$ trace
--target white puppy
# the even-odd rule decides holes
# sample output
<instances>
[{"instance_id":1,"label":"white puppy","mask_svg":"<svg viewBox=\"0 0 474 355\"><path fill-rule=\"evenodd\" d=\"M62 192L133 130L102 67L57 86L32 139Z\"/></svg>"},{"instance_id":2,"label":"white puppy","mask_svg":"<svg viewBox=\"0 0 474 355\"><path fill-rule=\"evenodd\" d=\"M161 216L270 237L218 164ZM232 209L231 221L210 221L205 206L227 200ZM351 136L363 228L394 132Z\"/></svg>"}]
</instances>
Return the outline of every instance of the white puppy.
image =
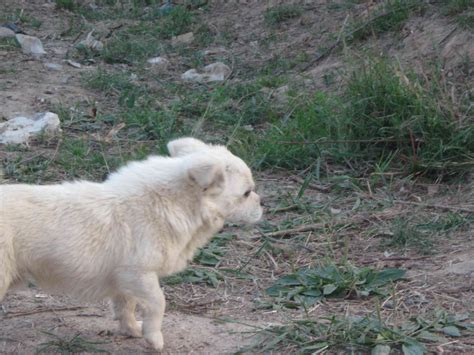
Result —
<instances>
[{"instance_id":1,"label":"white puppy","mask_svg":"<svg viewBox=\"0 0 474 355\"><path fill-rule=\"evenodd\" d=\"M164 348L161 330L165 301L158 279L181 271L193 257L196 250L206 244L212 236L222 228L225 221L245 223L255 223L263 216L259 197L254 191L254 183L250 170L245 163L222 146L212 146L192 138L183 138L169 142L168 147L171 157L151 157L144 161L130 163L113 174L103 184L83 181L45 186L17 185L0 185L0 302L10 286L32 278L44 289L69 293L78 297L90 299L111 298L121 331L133 336L142 336L156 349ZM137 303L143 307L143 330L135 318L134 313Z\"/></svg>"}]
</instances>

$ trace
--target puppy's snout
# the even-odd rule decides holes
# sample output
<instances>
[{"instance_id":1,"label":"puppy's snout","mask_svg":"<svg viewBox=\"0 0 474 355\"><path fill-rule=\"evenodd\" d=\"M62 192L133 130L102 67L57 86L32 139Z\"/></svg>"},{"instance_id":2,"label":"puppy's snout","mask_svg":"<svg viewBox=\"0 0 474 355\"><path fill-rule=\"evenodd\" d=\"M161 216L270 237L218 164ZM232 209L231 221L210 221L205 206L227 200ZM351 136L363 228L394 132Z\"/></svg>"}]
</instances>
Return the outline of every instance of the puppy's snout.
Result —
<instances>
[{"instance_id":1,"label":"puppy's snout","mask_svg":"<svg viewBox=\"0 0 474 355\"><path fill-rule=\"evenodd\" d=\"M256 193L257 198L257 202L258 202L260 206L265 206L264 200L261 195L257 194Z\"/></svg>"}]
</instances>

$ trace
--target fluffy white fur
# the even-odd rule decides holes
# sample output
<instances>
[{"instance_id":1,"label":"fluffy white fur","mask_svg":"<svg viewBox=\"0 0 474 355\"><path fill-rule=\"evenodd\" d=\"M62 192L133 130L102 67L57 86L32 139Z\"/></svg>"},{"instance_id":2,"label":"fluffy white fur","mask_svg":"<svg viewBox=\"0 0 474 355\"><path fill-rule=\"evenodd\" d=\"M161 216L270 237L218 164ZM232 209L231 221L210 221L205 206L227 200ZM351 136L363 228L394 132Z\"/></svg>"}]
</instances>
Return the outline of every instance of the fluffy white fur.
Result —
<instances>
[{"instance_id":1,"label":"fluffy white fur","mask_svg":"<svg viewBox=\"0 0 474 355\"><path fill-rule=\"evenodd\" d=\"M164 348L161 327L166 301L159 285L159 278L184 270L198 248L204 246L213 235L222 228L225 221L251 223L257 222L261 217L260 197L254 192L254 184L250 170L245 163L222 146L212 146L192 138L182 138L169 143L168 147L171 157L153 156L144 161L130 163L113 174L103 183L81 181L48 186L18 185L0 185L0 302L10 286L32 278L44 289L69 293L77 297L91 299L111 298L121 331L133 336L142 336L156 349ZM137 302L143 309L143 327L136 321L134 313Z\"/></svg>"}]
</instances>

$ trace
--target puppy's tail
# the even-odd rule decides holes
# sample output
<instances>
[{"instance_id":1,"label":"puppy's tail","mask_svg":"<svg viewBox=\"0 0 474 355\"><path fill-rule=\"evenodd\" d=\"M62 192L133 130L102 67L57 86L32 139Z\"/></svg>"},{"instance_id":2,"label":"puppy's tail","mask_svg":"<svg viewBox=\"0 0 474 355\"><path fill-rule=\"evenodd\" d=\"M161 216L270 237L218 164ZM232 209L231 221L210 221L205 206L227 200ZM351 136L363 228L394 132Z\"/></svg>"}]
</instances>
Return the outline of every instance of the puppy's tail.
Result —
<instances>
[{"instance_id":1,"label":"puppy's tail","mask_svg":"<svg viewBox=\"0 0 474 355\"><path fill-rule=\"evenodd\" d=\"M15 260L13 246L13 239L11 233L9 233L8 228L0 223L0 301L2 300L11 284L13 281L16 270Z\"/></svg>"}]
</instances>

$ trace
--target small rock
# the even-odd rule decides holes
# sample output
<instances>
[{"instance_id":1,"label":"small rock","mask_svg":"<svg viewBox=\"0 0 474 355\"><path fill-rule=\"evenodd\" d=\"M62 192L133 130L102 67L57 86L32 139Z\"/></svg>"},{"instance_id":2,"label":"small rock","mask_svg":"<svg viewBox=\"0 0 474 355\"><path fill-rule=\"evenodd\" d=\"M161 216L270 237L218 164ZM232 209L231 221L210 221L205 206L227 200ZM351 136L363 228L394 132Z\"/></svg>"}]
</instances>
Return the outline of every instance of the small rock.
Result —
<instances>
[{"instance_id":1,"label":"small rock","mask_svg":"<svg viewBox=\"0 0 474 355\"><path fill-rule=\"evenodd\" d=\"M155 57L147 60L148 63L153 65L159 68L166 69L170 63L166 58L162 57Z\"/></svg>"},{"instance_id":2,"label":"small rock","mask_svg":"<svg viewBox=\"0 0 474 355\"><path fill-rule=\"evenodd\" d=\"M452 273L462 275L470 275L474 276L474 260L462 260L461 262L454 264L453 264L446 269L447 274L448 273Z\"/></svg>"},{"instance_id":3,"label":"small rock","mask_svg":"<svg viewBox=\"0 0 474 355\"><path fill-rule=\"evenodd\" d=\"M182 74L181 79L189 81L205 82L218 81L222 81L226 79L231 73L231 69L225 64L220 62L216 62L209 65L203 68L203 74L198 73L196 69L191 69Z\"/></svg>"},{"instance_id":4,"label":"small rock","mask_svg":"<svg viewBox=\"0 0 474 355\"><path fill-rule=\"evenodd\" d=\"M212 48L202 51L202 53L204 56L208 56L222 54L227 53L227 51L225 48L221 47L215 47L217 48Z\"/></svg>"},{"instance_id":5,"label":"small rock","mask_svg":"<svg viewBox=\"0 0 474 355\"><path fill-rule=\"evenodd\" d=\"M286 104L288 101L288 97L287 92L288 94L289 88L287 84L276 89L272 89L265 87L260 90L265 94L268 95L269 99L271 97L273 97L277 103Z\"/></svg>"},{"instance_id":6,"label":"small rock","mask_svg":"<svg viewBox=\"0 0 474 355\"><path fill-rule=\"evenodd\" d=\"M194 35L193 32L190 32L176 36L173 36L172 39L172 45L183 44L188 44L192 43L194 39Z\"/></svg>"},{"instance_id":7,"label":"small rock","mask_svg":"<svg viewBox=\"0 0 474 355\"><path fill-rule=\"evenodd\" d=\"M4 38L13 37L15 36L15 32L12 30L8 28L4 27L0 27L0 38Z\"/></svg>"},{"instance_id":8,"label":"small rock","mask_svg":"<svg viewBox=\"0 0 474 355\"><path fill-rule=\"evenodd\" d=\"M286 95L287 94L289 90L289 86L287 85L285 85L280 87L275 90L275 95L280 96Z\"/></svg>"},{"instance_id":9,"label":"small rock","mask_svg":"<svg viewBox=\"0 0 474 355\"><path fill-rule=\"evenodd\" d=\"M181 75L181 79L183 80L190 81L203 81L204 74L199 74L196 69L190 69Z\"/></svg>"},{"instance_id":10,"label":"small rock","mask_svg":"<svg viewBox=\"0 0 474 355\"><path fill-rule=\"evenodd\" d=\"M85 40L80 41L78 44L78 46L83 46L87 48L89 48L95 51L102 51L104 46L102 42L96 39L92 36L93 32L92 30L91 32L89 32Z\"/></svg>"},{"instance_id":11,"label":"small rock","mask_svg":"<svg viewBox=\"0 0 474 355\"><path fill-rule=\"evenodd\" d=\"M9 29L12 31L16 34L25 34L15 23L11 23L11 22L9 23L4 23L1 27Z\"/></svg>"},{"instance_id":12,"label":"small rock","mask_svg":"<svg viewBox=\"0 0 474 355\"><path fill-rule=\"evenodd\" d=\"M330 207L330 213L334 215L339 214L343 211L340 209Z\"/></svg>"},{"instance_id":13,"label":"small rock","mask_svg":"<svg viewBox=\"0 0 474 355\"><path fill-rule=\"evenodd\" d=\"M4 122L0 123L0 144L27 144L32 137L45 133L49 135L54 135L61 132L59 118L56 114L49 112L45 112L43 113L38 113L30 117L23 116L19 116Z\"/></svg>"},{"instance_id":14,"label":"small rock","mask_svg":"<svg viewBox=\"0 0 474 355\"><path fill-rule=\"evenodd\" d=\"M161 6L160 5L159 11L160 9L161 14L165 14L172 10L174 6L173 5L171 0L167 0L164 2L166 3Z\"/></svg>"},{"instance_id":15,"label":"small rock","mask_svg":"<svg viewBox=\"0 0 474 355\"><path fill-rule=\"evenodd\" d=\"M30 54L34 56L40 56L46 54L41 41L36 37L20 34L16 34L16 38L19 43L20 43L23 53L28 54Z\"/></svg>"},{"instance_id":16,"label":"small rock","mask_svg":"<svg viewBox=\"0 0 474 355\"><path fill-rule=\"evenodd\" d=\"M439 191L440 185L436 184L434 185L428 185L427 192L428 196L432 196L436 195Z\"/></svg>"},{"instance_id":17,"label":"small rock","mask_svg":"<svg viewBox=\"0 0 474 355\"><path fill-rule=\"evenodd\" d=\"M81 68L81 64L77 62L71 60L67 60L66 63L73 67L77 68Z\"/></svg>"},{"instance_id":18,"label":"small rock","mask_svg":"<svg viewBox=\"0 0 474 355\"><path fill-rule=\"evenodd\" d=\"M59 64L53 63L45 63L44 66L49 69L51 70L58 71L62 70L63 66Z\"/></svg>"}]
</instances>

